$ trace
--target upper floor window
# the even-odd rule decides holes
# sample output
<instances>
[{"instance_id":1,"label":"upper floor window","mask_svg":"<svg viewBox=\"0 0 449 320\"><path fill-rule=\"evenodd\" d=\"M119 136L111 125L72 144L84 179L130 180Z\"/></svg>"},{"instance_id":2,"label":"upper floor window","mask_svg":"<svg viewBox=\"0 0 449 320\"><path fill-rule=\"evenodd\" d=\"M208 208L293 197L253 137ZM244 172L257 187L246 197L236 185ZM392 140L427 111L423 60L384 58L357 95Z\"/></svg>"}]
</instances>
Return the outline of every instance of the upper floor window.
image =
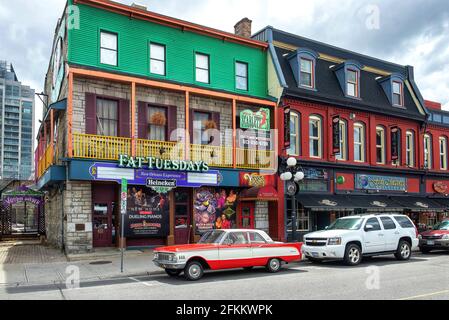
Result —
<instances>
[{"instance_id":1,"label":"upper floor window","mask_svg":"<svg viewBox=\"0 0 449 320\"><path fill-rule=\"evenodd\" d=\"M210 83L210 67L209 56L204 54L197 53L196 56L196 65L195 63L196 71L196 81L199 82L206 83Z\"/></svg>"},{"instance_id":2,"label":"upper floor window","mask_svg":"<svg viewBox=\"0 0 449 320\"><path fill-rule=\"evenodd\" d=\"M339 160L347 160L347 125L346 121L342 120L341 120L339 124L339 131L340 149L340 153L335 156Z\"/></svg>"},{"instance_id":3,"label":"upper floor window","mask_svg":"<svg viewBox=\"0 0 449 320\"><path fill-rule=\"evenodd\" d=\"M401 162L402 155L401 148L402 144L401 140L402 132L401 134L401 129L397 128L392 128L391 131L391 150L392 164L396 166L400 166Z\"/></svg>"},{"instance_id":4,"label":"upper floor window","mask_svg":"<svg viewBox=\"0 0 449 320\"><path fill-rule=\"evenodd\" d=\"M358 92L359 82L358 84L359 76L358 78L359 73L358 71L350 69L348 69L347 72L347 79L346 77L347 85L347 95L353 97L358 97Z\"/></svg>"},{"instance_id":5,"label":"upper floor window","mask_svg":"<svg viewBox=\"0 0 449 320\"><path fill-rule=\"evenodd\" d=\"M393 81L392 87L393 99L393 105L399 106L403 106L403 85L402 83L397 81Z\"/></svg>"},{"instance_id":6,"label":"upper floor window","mask_svg":"<svg viewBox=\"0 0 449 320\"><path fill-rule=\"evenodd\" d=\"M166 47L163 45L154 43L150 43L150 72L153 74L161 75L165 76L166 74Z\"/></svg>"},{"instance_id":7,"label":"upper floor window","mask_svg":"<svg viewBox=\"0 0 449 320\"><path fill-rule=\"evenodd\" d=\"M427 169L432 169L432 139L430 135L429 134L425 134L424 137L424 168Z\"/></svg>"},{"instance_id":8,"label":"upper floor window","mask_svg":"<svg viewBox=\"0 0 449 320\"><path fill-rule=\"evenodd\" d=\"M322 158L322 121L320 117L318 116L311 116L309 120L309 154L311 158Z\"/></svg>"},{"instance_id":9,"label":"upper floor window","mask_svg":"<svg viewBox=\"0 0 449 320\"><path fill-rule=\"evenodd\" d=\"M364 124L360 123L356 123L355 125L354 123L354 161L357 162L365 162L365 128Z\"/></svg>"},{"instance_id":10,"label":"upper floor window","mask_svg":"<svg viewBox=\"0 0 449 320\"><path fill-rule=\"evenodd\" d=\"M97 105L96 109L97 115L97 134L99 135L115 137L118 136L118 101L105 99L100 99L100 97L97 101Z\"/></svg>"},{"instance_id":11,"label":"upper floor window","mask_svg":"<svg viewBox=\"0 0 449 320\"><path fill-rule=\"evenodd\" d=\"M414 141L415 137L414 136L414 132L410 131L407 131L406 136L406 165L409 167L414 167L415 165L415 160Z\"/></svg>"},{"instance_id":12,"label":"upper floor window","mask_svg":"<svg viewBox=\"0 0 449 320\"><path fill-rule=\"evenodd\" d=\"M385 150L386 152L385 143L385 129L382 127L376 127L376 160L377 164L385 164L386 162L386 155Z\"/></svg>"},{"instance_id":13,"label":"upper floor window","mask_svg":"<svg viewBox=\"0 0 449 320\"><path fill-rule=\"evenodd\" d=\"M193 144L200 145L207 145L211 142L205 133L206 129L207 130L206 126L207 122L212 120L212 117L210 113L205 112L201 112L195 111L193 114L194 117L193 122Z\"/></svg>"},{"instance_id":14,"label":"upper floor window","mask_svg":"<svg viewBox=\"0 0 449 320\"><path fill-rule=\"evenodd\" d=\"M118 39L117 34L103 31L101 31L100 36L100 62L103 64L117 66L118 48Z\"/></svg>"},{"instance_id":15,"label":"upper floor window","mask_svg":"<svg viewBox=\"0 0 449 320\"><path fill-rule=\"evenodd\" d=\"M244 90L247 91L248 89L248 64L246 63L240 62L236 62L236 68L235 66L236 72L236 88L240 90Z\"/></svg>"},{"instance_id":16,"label":"upper floor window","mask_svg":"<svg viewBox=\"0 0 449 320\"><path fill-rule=\"evenodd\" d=\"M304 58L300 58L300 86L308 87L309 88L313 88L313 61L309 59Z\"/></svg>"},{"instance_id":17,"label":"upper floor window","mask_svg":"<svg viewBox=\"0 0 449 320\"><path fill-rule=\"evenodd\" d=\"M447 155L448 157L447 150L447 138L445 137L440 137L439 141L440 147L440 169L443 170L447 170L448 168L448 162Z\"/></svg>"},{"instance_id":18,"label":"upper floor window","mask_svg":"<svg viewBox=\"0 0 449 320\"><path fill-rule=\"evenodd\" d=\"M292 112L291 111L290 118L290 147L287 151L289 155L298 156L300 155L300 117L298 113Z\"/></svg>"},{"instance_id":19,"label":"upper floor window","mask_svg":"<svg viewBox=\"0 0 449 320\"><path fill-rule=\"evenodd\" d=\"M148 139L158 141L166 141L167 129L167 109L163 107L159 107L149 106L148 109L148 120L149 126Z\"/></svg>"}]
</instances>

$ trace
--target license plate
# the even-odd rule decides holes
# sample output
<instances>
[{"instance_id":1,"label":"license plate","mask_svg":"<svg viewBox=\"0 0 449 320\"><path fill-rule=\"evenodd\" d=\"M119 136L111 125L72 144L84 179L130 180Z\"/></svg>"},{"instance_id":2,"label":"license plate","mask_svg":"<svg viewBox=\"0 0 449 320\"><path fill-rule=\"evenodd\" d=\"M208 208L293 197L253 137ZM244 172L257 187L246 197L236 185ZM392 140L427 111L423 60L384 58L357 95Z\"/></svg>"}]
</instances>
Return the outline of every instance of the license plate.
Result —
<instances>
[{"instance_id":1,"label":"license plate","mask_svg":"<svg viewBox=\"0 0 449 320\"><path fill-rule=\"evenodd\" d=\"M435 245L435 241L427 241L427 245L431 246Z\"/></svg>"},{"instance_id":2,"label":"license plate","mask_svg":"<svg viewBox=\"0 0 449 320\"><path fill-rule=\"evenodd\" d=\"M320 255L316 252L312 252L312 256L315 258L318 258L319 256Z\"/></svg>"}]
</instances>

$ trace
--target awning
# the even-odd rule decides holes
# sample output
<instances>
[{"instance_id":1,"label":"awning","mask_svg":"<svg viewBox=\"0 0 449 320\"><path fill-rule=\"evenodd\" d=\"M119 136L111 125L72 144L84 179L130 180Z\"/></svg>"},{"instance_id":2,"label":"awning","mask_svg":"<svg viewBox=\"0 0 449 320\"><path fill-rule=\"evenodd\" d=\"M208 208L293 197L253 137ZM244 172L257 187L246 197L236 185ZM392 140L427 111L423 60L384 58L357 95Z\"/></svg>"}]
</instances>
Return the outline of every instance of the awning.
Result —
<instances>
[{"instance_id":1,"label":"awning","mask_svg":"<svg viewBox=\"0 0 449 320\"><path fill-rule=\"evenodd\" d=\"M449 198L432 198L432 200L437 202L443 206L445 210L449 211Z\"/></svg>"},{"instance_id":2,"label":"awning","mask_svg":"<svg viewBox=\"0 0 449 320\"><path fill-rule=\"evenodd\" d=\"M278 193L274 187L270 186L260 187L254 187L250 189L247 189L241 192L239 198L240 201L278 201Z\"/></svg>"},{"instance_id":3,"label":"awning","mask_svg":"<svg viewBox=\"0 0 449 320\"><path fill-rule=\"evenodd\" d=\"M367 195L365 196L351 195L347 196L350 202L357 208L366 210L370 212L384 212L399 211L403 211L404 207L399 203L392 200L388 196Z\"/></svg>"},{"instance_id":4,"label":"awning","mask_svg":"<svg viewBox=\"0 0 449 320\"><path fill-rule=\"evenodd\" d=\"M298 202L300 202L303 207L312 211L352 211L356 209L346 196L342 195L298 195Z\"/></svg>"},{"instance_id":5,"label":"awning","mask_svg":"<svg viewBox=\"0 0 449 320\"><path fill-rule=\"evenodd\" d=\"M401 197L392 197L391 199L396 202L397 202L405 208L414 211L442 211L446 210L447 206L433 199L428 198L424 197L416 197L405 196Z\"/></svg>"}]
</instances>

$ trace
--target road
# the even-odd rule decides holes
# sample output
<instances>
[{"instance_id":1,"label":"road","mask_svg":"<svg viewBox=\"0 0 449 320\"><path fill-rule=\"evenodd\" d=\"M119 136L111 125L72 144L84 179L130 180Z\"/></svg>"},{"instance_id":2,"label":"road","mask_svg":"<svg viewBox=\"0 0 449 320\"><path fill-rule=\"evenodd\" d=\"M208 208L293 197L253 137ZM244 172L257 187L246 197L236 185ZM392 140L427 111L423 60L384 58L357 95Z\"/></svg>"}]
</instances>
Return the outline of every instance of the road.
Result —
<instances>
[{"instance_id":1,"label":"road","mask_svg":"<svg viewBox=\"0 0 449 320\"><path fill-rule=\"evenodd\" d=\"M59 300L101 300L105 299L120 300L156 300L160 299L177 300L196 300L219 299L223 301L246 300L306 299L311 300L319 299L332 300L348 299L429 300L449 300L449 252L426 255L416 254L409 262L398 262L392 257L379 257L368 260L356 267L348 267L339 262L328 262L317 265L307 262L285 266L282 271L274 275L266 273L264 269L257 269L250 271L235 270L209 273L199 282L191 283L182 278L174 279L164 275L145 276L134 278L126 278L82 283L78 289L69 289L61 285L44 285L28 287L0 287L0 299Z\"/></svg>"}]
</instances>

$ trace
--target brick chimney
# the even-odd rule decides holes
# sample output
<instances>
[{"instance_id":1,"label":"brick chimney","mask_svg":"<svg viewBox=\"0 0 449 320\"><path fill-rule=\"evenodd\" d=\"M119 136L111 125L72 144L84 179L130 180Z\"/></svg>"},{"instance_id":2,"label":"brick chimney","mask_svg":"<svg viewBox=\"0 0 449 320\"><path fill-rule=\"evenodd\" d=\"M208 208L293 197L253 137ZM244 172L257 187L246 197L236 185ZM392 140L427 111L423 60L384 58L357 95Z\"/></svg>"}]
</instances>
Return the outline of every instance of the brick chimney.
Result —
<instances>
[{"instance_id":1,"label":"brick chimney","mask_svg":"<svg viewBox=\"0 0 449 320\"><path fill-rule=\"evenodd\" d=\"M241 20L234 26L235 30L235 35L247 38L251 38L252 32L252 21L247 18L244 18Z\"/></svg>"}]
</instances>

